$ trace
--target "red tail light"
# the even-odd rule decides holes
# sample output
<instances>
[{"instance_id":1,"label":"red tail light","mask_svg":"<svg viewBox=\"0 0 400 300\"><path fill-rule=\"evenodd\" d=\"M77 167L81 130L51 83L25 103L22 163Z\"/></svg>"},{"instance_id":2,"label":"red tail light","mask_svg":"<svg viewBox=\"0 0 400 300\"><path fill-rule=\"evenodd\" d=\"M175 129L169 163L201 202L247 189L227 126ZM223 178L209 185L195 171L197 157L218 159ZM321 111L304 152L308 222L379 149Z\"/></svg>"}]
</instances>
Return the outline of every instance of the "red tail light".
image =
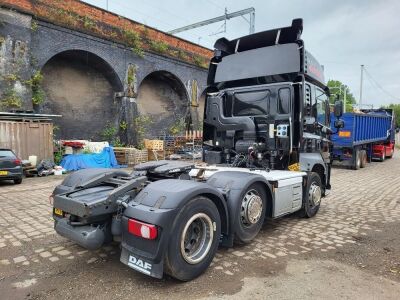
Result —
<instances>
[{"instance_id":1,"label":"red tail light","mask_svg":"<svg viewBox=\"0 0 400 300\"><path fill-rule=\"evenodd\" d=\"M23 162L19 159L15 159L14 162L16 165L19 165Z\"/></svg>"},{"instance_id":2,"label":"red tail light","mask_svg":"<svg viewBox=\"0 0 400 300\"><path fill-rule=\"evenodd\" d=\"M143 238L152 240L157 238L157 227L154 225L141 222L134 219L129 219L128 222L128 232L136 236L142 237Z\"/></svg>"}]
</instances>

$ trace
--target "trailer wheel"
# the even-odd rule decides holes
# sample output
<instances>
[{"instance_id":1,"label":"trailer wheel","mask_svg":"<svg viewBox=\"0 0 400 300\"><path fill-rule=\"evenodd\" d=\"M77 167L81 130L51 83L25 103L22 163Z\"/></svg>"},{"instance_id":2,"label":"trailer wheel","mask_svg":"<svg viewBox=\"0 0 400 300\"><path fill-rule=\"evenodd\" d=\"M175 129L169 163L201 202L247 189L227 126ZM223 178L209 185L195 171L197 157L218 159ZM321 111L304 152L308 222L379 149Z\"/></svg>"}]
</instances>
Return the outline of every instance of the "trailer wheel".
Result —
<instances>
[{"instance_id":1,"label":"trailer wheel","mask_svg":"<svg viewBox=\"0 0 400 300\"><path fill-rule=\"evenodd\" d=\"M367 159L367 154L366 150L362 150L360 151L361 161L360 168L365 168L368 162L367 160L368 158Z\"/></svg>"},{"instance_id":2,"label":"trailer wheel","mask_svg":"<svg viewBox=\"0 0 400 300\"><path fill-rule=\"evenodd\" d=\"M381 161L379 162L384 162L386 160L386 156L385 149L382 153L382 154L379 160Z\"/></svg>"},{"instance_id":3,"label":"trailer wheel","mask_svg":"<svg viewBox=\"0 0 400 300\"><path fill-rule=\"evenodd\" d=\"M245 190L245 191L242 195L239 208L236 217L236 225L234 229L235 235L235 242L242 244L247 243L253 240L260 230L262 226L264 221L267 203L266 198L266 192L264 187L259 183L255 183Z\"/></svg>"},{"instance_id":4,"label":"trailer wheel","mask_svg":"<svg viewBox=\"0 0 400 300\"><path fill-rule=\"evenodd\" d=\"M361 165L362 158L361 155L361 151L357 150L355 152L355 159L353 167L354 170L356 170L360 169Z\"/></svg>"},{"instance_id":5,"label":"trailer wheel","mask_svg":"<svg viewBox=\"0 0 400 300\"><path fill-rule=\"evenodd\" d=\"M202 196L194 197L189 203L187 203L183 208L176 218L173 226L171 235L165 260L165 273L181 281L189 281L199 276L207 269L215 255L218 247L221 231L221 222L217 207L210 199Z\"/></svg>"},{"instance_id":6,"label":"trailer wheel","mask_svg":"<svg viewBox=\"0 0 400 300\"><path fill-rule=\"evenodd\" d=\"M310 218L316 215L319 210L322 197L322 185L320 176L314 172L310 172L307 178L307 184L306 188L303 193L303 207L299 212L299 216L302 217Z\"/></svg>"}]
</instances>

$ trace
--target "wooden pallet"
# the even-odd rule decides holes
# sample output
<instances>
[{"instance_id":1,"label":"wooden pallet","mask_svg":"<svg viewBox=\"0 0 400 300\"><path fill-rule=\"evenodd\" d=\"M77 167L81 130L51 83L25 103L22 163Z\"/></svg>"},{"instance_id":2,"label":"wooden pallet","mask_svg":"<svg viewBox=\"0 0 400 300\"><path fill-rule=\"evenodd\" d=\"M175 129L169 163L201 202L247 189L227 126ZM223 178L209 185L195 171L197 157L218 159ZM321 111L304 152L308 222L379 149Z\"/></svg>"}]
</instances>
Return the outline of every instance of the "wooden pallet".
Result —
<instances>
[{"instance_id":1,"label":"wooden pallet","mask_svg":"<svg viewBox=\"0 0 400 300\"><path fill-rule=\"evenodd\" d=\"M144 144L146 149L151 150L159 151L164 150L164 141L162 140L154 140L144 139Z\"/></svg>"},{"instance_id":2,"label":"wooden pallet","mask_svg":"<svg viewBox=\"0 0 400 300\"><path fill-rule=\"evenodd\" d=\"M140 163L149 161L148 160L148 151L147 149L141 150L134 148L118 147L113 148L117 160L119 164L127 165L129 166L133 166Z\"/></svg>"}]
</instances>

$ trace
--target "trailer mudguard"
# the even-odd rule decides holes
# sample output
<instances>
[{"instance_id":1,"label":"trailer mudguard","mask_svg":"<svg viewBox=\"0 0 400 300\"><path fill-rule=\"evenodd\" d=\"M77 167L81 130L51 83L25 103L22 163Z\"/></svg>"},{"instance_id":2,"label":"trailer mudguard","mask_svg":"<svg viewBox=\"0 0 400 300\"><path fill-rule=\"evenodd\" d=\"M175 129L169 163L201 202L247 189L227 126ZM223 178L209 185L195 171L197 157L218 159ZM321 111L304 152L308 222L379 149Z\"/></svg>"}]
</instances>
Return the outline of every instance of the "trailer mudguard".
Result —
<instances>
[{"instance_id":1,"label":"trailer mudguard","mask_svg":"<svg viewBox=\"0 0 400 300\"><path fill-rule=\"evenodd\" d=\"M219 210L221 217L221 233L226 234L228 230L228 219L226 203L222 194L218 189L206 183L189 180L166 179L154 182L145 187L128 205L124 212L122 219L122 245L121 261L132 268L148 275L158 278L162 278L163 272L163 262L164 256L175 220L178 213L186 203L195 197L201 195L208 197L214 202ZM128 232L128 219L135 219L150 224L157 225L159 229L157 238L154 240L150 240L135 236Z\"/></svg>"},{"instance_id":2,"label":"trailer mudguard","mask_svg":"<svg viewBox=\"0 0 400 300\"><path fill-rule=\"evenodd\" d=\"M233 246L235 231L238 225L239 220L235 217L238 213L238 211L241 207L241 202L245 192L253 183L262 183L265 187L267 196L270 198L267 201L267 208L266 212L267 216L271 216L271 214L274 210L274 202L271 185L262 175L245 172L235 171L221 171L211 176L207 181L208 184L216 188L222 192L227 200L227 204L229 219L229 232L227 235L223 236L222 245L226 247L231 247Z\"/></svg>"}]
</instances>

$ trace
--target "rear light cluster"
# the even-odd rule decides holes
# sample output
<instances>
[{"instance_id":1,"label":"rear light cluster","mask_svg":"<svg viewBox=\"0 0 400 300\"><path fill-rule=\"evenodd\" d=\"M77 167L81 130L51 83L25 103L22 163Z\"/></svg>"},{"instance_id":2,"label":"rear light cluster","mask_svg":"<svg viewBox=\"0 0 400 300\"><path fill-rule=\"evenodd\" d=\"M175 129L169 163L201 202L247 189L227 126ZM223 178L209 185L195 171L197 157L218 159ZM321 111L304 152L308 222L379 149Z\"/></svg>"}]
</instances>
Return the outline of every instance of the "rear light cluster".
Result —
<instances>
[{"instance_id":1,"label":"rear light cluster","mask_svg":"<svg viewBox=\"0 0 400 300\"><path fill-rule=\"evenodd\" d=\"M16 165L21 165L22 161L19 159L15 159L14 162Z\"/></svg>"},{"instance_id":2,"label":"rear light cluster","mask_svg":"<svg viewBox=\"0 0 400 300\"><path fill-rule=\"evenodd\" d=\"M152 240L156 239L158 234L157 227L156 225L149 224L133 219L129 219L128 222L128 232L136 236Z\"/></svg>"}]
</instances>

